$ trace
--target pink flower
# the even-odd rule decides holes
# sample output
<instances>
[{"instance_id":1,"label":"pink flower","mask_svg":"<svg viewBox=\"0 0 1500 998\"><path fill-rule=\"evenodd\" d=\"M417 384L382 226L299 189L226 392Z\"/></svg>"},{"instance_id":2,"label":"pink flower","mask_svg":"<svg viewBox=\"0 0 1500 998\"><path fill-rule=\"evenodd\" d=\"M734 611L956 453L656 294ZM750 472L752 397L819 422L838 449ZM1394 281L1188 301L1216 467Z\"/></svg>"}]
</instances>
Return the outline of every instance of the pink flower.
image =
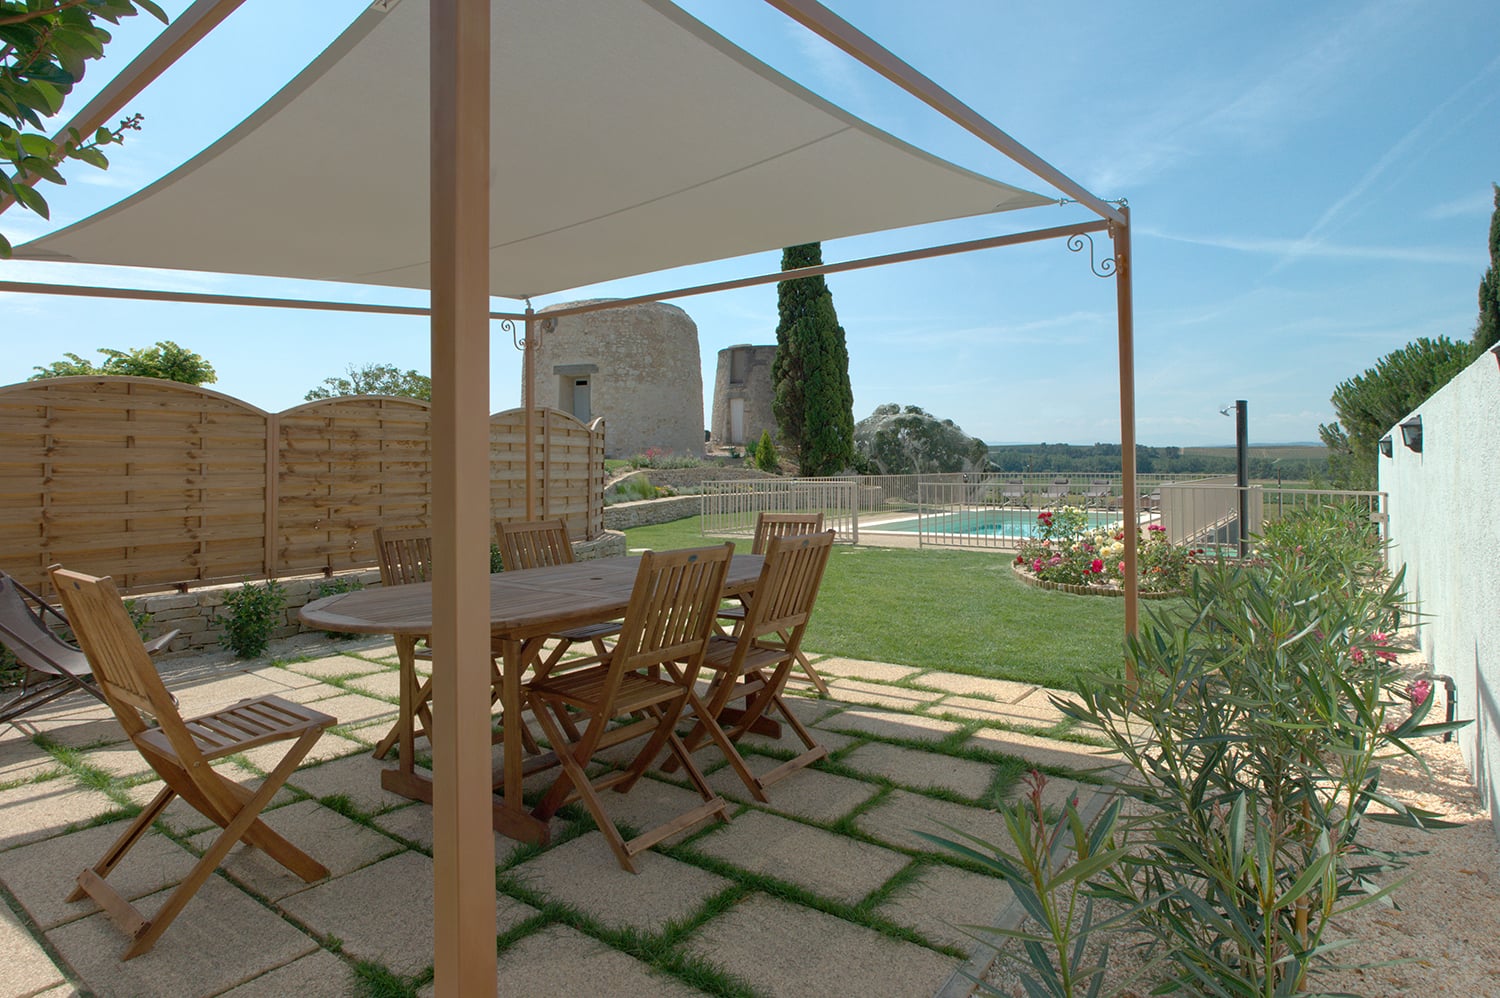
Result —
<instances>
[{"instance_id":1,"label":"pink flower","mask_svg":"<svg viewBox=\"0 0 1500 998\"><path fill-rule=\"evenodd\" d=\"M1388 651L1377 651L1376 654L1377 658L1386 661L1394 661L1398 658L1395 653Z\"/></svg>"},{"instance_id":2,"label":"pink flower","mask_svg":"<svg viewBox=\"0 0 1500 998\"><path fill-rule=\"evenodd\" d=\"M1409 685L1409 697L1413 709L1421 707L1428 699L1432 691L1432 682L1425 679L1417 679Z\"/></svg>"},{"instance_id":3,"label":"pink flower","mask_svg":"<svg viewBox=\"0 0 1500 998\"><path fill-rule=\"evenodd\" d=\"M1063 558L1059 555L1054 555L1048 562L1049 565L1056 565L1061 564Z\"/></svg>"},{"instance_id":4,"label":"pink flower","mask_svg":"<svg viewBox=\"0 0 1500 998\"><path fill-rule=\"evenodd\" d=\"M1103 572L1104 564L1101 559L1096 558L1091 561L1089 568L1089 572L1097 574Z\"/></svg>"},{"instance_id":5,"label":"pink flower","mask_svg":"<svg viewBox=\"0 0 1500 998\"><path fill-rule=\"evenodd\" d=\"M1038 558L1033 562L1032 569L1033 573L1041 573L1043 566L1043 559Z\"/></svg>"},{"instance_id":6,"label":"pink flower","mask_svg":"<svg viewBox=\"0 0 1500 998\"><path fill-rule=\"evenodd\" d=\"M1126 566L1124 561L1121 561L1118 565L1118 569L1119 573L1123 576L1126 570Z\"/></svg>"},{"instance_id":7,"label":"pink flower","mask_svg":"<svg viewBox=\"0 0 1500 998\"><path fill-rule=\"evenodd\" d=\"M1375 643L1383 646L1389 644L1389 636L1382 632L1373 632L1370 639Z\"/></svg>"},{"instance_id":8,"label":"pink flower","mask_svg":"<svg viewBox=\"0 0 1500 998\"><path fill-rule=\"evenodd\" d=\"M1092 552L1094 549L1093 545L1088 542L1082 542L1081 547L1083 551L1088 552Z\"/></svg>"},{"instance_id":9,"label":"pink flower","mask_svg":"<svg viewBox=\"0 0 1500 998\"><path fill-rule=\"evenodd\" d=\"M1153 523L1153 524L1148 525L1148 531L1152 533L1164 533L1167 529L1162 525Z\"/></svg>"},{"instance_id":10,"label":"pink flower","mask_svg":"<svg viewBox=\"0 0 1500 998\"><path fill-rule=\"evenodd\" d=\"M1350 649L1350 657L1356 664L1362 664L1365 660L1365 654L1362 649L1356 647Z\"/></svg>"}]
</instances>

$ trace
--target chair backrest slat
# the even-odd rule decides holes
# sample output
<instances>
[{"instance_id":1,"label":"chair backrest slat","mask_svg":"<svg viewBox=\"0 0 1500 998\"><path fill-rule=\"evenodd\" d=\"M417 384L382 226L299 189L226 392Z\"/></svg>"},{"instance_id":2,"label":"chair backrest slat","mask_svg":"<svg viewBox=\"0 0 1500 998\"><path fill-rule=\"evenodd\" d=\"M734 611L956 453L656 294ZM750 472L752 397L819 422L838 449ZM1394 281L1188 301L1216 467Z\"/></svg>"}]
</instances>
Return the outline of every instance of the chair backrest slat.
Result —
<instances>
[{"instance_id":1,"label":"chair backrest slat","mask_svg":"<svg viewBox=\"0 0 1500 998\"><path fill-rule=\"evenodd\" d=\"M507 571L567 564L574 562L572 546L565 521L564 520L496 522L495 529L497 543L501 553L503 568Z\"/></svg>"},{"instance_id":2,"label":"chair backrest slat","mask_svg":"<svg viewBox=\"0 0 1500 998\"><path fill-rule=\"evenodd\" d=\"M758 555L764 554L768 543L772 538L786 535L815 533L822 530L824 519L823 513L773 513L761 512L757 517L751 553Z\"/></svg>"},{"instance_id":3,"label":"chair backrest slat","mask_svg":"<svg viewBox=\"0 0 1500 998\"><path fill-rule=\"evenodd\" d=\"M101 691L127 733L133 737L148 727L141 714L152 716L171 742L183 764L191 766L195 759L201 763L201 753L184 727L172 699L132 623L111 577L97 578L55 567L50 570L52 581Z\"/></svg>"},{"instance_id":4,"label":"chair backrest slat","mask_svg":"<svg viewBox=\"0 0 1500 998\"><path fill-rule=\"evenodd\" d=\"M614 654L606 687L611 701L624 673L673 661L684 661L687 676L695 675L710 636L733 549L732 542L718 546L643 554Z\"/></svg>"},{"instance_id":5,"label":"chair backrest slat","mask_svg":"<svg viewBox=\"0 0 1500 998\"><path fill-rule=\"evenodd\" d=\"M382 585L390 586L432 581L433 542L431 529L421 527L382 527L375 529L375 541L380 567Z\"/></svg>"},{"instance_id":6,"label":"chair backrest slat","mask_svg":"<svg viewBox=\"0 0 1500 998\"><path fill-rule=\"evenodd\" d=\"M832 548L834 531L815 534L789 535L772 539L767 549L762 571L750 600L741 634L749 641L769 633L790 632L794 641L800 642L800 633L810 618Z\"/></svg>"}]
</instances>

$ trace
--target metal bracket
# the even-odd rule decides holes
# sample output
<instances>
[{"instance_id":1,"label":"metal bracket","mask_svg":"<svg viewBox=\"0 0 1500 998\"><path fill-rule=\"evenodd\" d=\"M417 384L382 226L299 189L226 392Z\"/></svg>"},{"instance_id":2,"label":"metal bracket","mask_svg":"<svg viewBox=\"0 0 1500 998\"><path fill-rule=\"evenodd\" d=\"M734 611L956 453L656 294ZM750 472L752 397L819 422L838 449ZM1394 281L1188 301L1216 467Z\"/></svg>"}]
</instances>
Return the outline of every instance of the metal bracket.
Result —
<instances>
[{"instance_id":1,"label":"metal bracket","mask_svg":"<svg viewBox=\"0 0 1500 998\"><path fill-rule=\"evenodd\" d=\"M1081 233L1070 236L1066 241L1066 246L1069 251L1077 253L1082 251L1086 239L1088 245L1090 268L1097 277L1108 278L1114 275L1117 265L1116 259L1111 255L1096 262L1094 241L1089 233Z\"/></svg>"}]
</instances>

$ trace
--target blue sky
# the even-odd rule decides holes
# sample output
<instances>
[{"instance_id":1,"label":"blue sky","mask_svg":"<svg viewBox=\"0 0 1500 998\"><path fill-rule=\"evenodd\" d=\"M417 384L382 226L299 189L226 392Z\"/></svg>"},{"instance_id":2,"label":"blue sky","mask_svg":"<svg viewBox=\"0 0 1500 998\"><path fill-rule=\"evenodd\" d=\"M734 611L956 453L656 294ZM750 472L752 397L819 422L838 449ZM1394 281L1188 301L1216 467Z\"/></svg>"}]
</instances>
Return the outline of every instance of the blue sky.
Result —
<instances>
[{"instance_id":1,"label":"blue sky","mask_svg":"<svg viewBox=\"0 0 1500 998\"><path fill-rule=\"evenodd\" d=\"M1218 411L1238 397L1249 400L1252 442L1315 441L1335 385L1418 336L1471 336L1495 180L1500 180L1500 58L1492 4L1473 0L1410 0L1262 6L997 3L992 0L836 0L829 5L1097 195L1130 200L1134 225L1139 440L1149 444L1232 444L1234 425ZM885 401L917 404L992 442L1087 442L1119 440L1113 282L1092 277L1086 261L1051 242L829 278L849 344L857 419ZM6 333L0 383L16 382L63 355L172 339L206 356L220 373L216 388L272 411L297 404L310 387L354 364L379 362L428 370L426 320L0 295ZM289 30L286 5L252 0L129 107L146 115L145 130L113 153L110 172L74 167L68 188L47 187L52 223L14 209L0 216L0 227L15 243L86 216L151 182L217 138L275 92L356 16L368 0L328 0L296 5L299 22ZM990 149L768 8L741 0L684 0L682 6L778 70L883 129L962 165L1033 190L1052 192ZM146 286L294 297L339 297L338 288L299 282L53 266L0 261L0 279ZM706 389L711 394L717 350L736 343L774 343L775 286L678 301L698 323ZM1062 207L825 244L828 261L1081 219L1079 209ZM632 294L776 269L776 253L539 298L536 306L589 297ZM160 26L138 17L71 100L74 110ZM493 345L493 408L519 404L520 357L499 334ZM357 289L360 300L421 304L425 296L382 289Z\"/></svg>"}]
</instances>

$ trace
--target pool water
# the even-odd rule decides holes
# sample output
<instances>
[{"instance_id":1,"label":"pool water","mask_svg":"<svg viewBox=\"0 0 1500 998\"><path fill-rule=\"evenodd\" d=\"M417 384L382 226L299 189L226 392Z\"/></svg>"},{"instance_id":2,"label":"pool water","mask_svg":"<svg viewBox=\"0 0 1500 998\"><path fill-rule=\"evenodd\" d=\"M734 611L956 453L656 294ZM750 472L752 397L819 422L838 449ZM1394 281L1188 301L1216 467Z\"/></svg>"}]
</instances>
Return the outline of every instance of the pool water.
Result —
<instances>
[{"instance_id":1,"label":"pool water","mask_svg":"<svg viewBox=\"0 0 1500 998\"><path fill-rule=\"evenodd\" d=\"M921 522L926 532L954 534L964 534L1030 538L1040 533L1036 510L1000 510L969 510L929 514L920 519L912 518L870 525L863 528L873 532L917 533ZM1117 512L1091 511L1087 514L1089 528L1104 528L1118 524L1121 518Z\"/></svg>"}]
</instances>

